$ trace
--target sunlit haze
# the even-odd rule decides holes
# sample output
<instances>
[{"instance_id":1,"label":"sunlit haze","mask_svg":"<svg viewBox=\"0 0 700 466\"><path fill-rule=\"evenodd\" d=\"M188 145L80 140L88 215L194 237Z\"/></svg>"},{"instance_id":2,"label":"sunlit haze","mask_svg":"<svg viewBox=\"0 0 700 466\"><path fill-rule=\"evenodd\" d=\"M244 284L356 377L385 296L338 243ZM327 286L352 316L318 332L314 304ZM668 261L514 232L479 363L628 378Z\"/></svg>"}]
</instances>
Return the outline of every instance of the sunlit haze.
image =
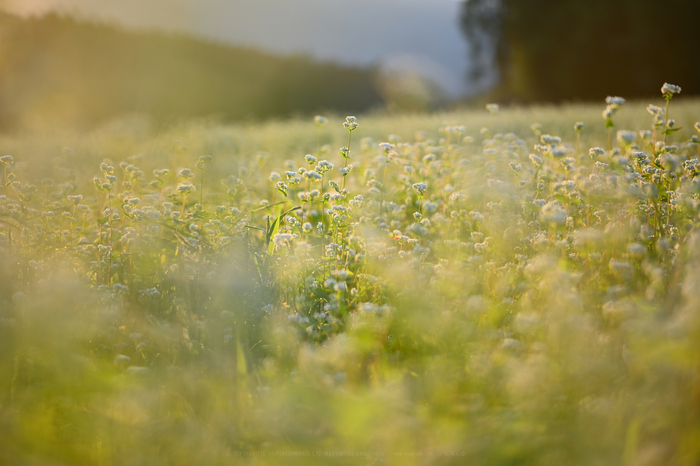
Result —
<instances>
[{"instance_id":1,"label":"sunlit haze","mask_svg":"<svg viewBox=\"0 0 700 466\"><path fill-rule=\"evenodd\" d=\"M465 76L467 65L466 43L458 28L459 0L357 0L351 3L341 0L243 0L122 0L117 2L110 0L5 0L6 10L25 16L53 11L66 12L82 18L98 19L136 28L155 28L182 31L236 45L248 45L279 53L305 53L318 59L331 60L347 64L378 65L392 69L405 69L430 77L454 97L466 92Z\"/></svg>"}]
</instances>

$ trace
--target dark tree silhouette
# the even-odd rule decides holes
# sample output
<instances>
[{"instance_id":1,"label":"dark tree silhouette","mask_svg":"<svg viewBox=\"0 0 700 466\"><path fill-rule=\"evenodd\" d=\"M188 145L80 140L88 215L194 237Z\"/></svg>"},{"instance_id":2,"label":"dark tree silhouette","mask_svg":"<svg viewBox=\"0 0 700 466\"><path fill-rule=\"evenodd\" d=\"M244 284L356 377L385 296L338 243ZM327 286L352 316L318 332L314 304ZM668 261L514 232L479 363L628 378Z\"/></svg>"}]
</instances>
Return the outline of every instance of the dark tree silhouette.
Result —
<instances>
[{"instance_id":1,"label":"dark tree silhouette","mask_svg":"<svg viewBox=\"0 0 700 466\"><path fill-rule=\"evenodd\" d=\"M599 99L608 94L617 94L629 97L657 95L662 84L666 81L681 85L684 94L700 94L700 37L698 33L700 22L700 0L467 0L462 4L461 27L471 47L472 81L479 79L489 67L495 67L499 76L499 83L493 93L502 100L517 99L528 101L558 101L568 99Z\"/></svg>"}]
</instances>

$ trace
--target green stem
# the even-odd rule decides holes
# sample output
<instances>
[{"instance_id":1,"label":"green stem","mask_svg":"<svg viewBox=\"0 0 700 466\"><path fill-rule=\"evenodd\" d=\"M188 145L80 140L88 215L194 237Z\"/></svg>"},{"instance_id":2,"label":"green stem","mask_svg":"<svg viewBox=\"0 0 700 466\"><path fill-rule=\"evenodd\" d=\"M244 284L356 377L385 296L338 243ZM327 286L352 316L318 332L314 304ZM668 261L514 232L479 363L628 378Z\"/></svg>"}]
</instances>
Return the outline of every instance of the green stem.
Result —
<instances>
[{"instance_id":1,"label":"green stem","mask_svg":"<svg viewBox=\"0 0 700 466\"><path fill-rule=\"evenodd\" d=\"M664 144L666 144L667 137L668 121L669 106L670 102L670 98L666 98L665 118L665 122L666 128L664 131Z\"/></svg>"},{"instance_id":2,"label":"green stem","mask_svg":"<svg viewBox=\"0 0 700 466\"><path fill-rule=\"evenodd\" d=\"M348 160L350 156L350 149L351 137L352 131L349 131L349 136L347 150L348 148L346 155L345 153L345 157L344 168L347 168L348 162ZM343 176L342 185L342 190L346 189L345 188L346 182L346 175Z\"/></svg>"},{"instance_id":3,"label":"green stem","mask_svg":"<svg viewBox=\"0 0 700 466\"><path fill-rule=\"evenodd\" d=\"M111 203L111 191L107 190L108 205L108 209L109 215L107 220L109 227L109 244L110 246L109 253L112 254L113 246L113 236L112 238L113 232L112 220ZM110 255L108 263L108 270L107 274L108 280L107 285L111 287L112 273L112 267L111 269L112 261L112 256Z\"/></svg>"},{"instance_id":4,"label":"green stem","mask_svg":"<svg viewBox=\"0 0 700 466\"><path fill-rule=\"evenodd\" d=\"M320 150L321 146L320 143L321 129L319 125L317 128L317 147L316 154L319 155L320 155Z\"/></svg>"},{"instance_id":5,"label":"green stem","mask_svg":"<svg viewBox=\"0 0 700 466\"><path fill-rule=\"evenodd\" d=\"M576 139L576 150L577 154L580 154L580 134L581 133L577 132Z\"/></svg>"},{"instance_id":6,"label":"green stem","mask_svg":"<svg viewBox=\"0 0 700 466\"><path fill-rule=\"evenodd\" d=\"M383 207L384 195L386 176L388 165L388 158L385 163L383 177L381 188L380 210L380 222L383 218Z\"/></svg>"},{"instance_id":7,"label":"green stem","mask_svg":"<svg viewBox=\"0 0 700 466\"><path fill-rule=\"evenodd\" d=\"M325 213L324 190L324 181L322 177L321 184L321 203L322 207L321 220L321 225L325 225L324 221ZM324 246L324 235L322 234L320 235L321 245L321 257L323 256Z\"/></svg>"},{"instance_id":8,"label":"green stem","mask_svg":"<svg viewBox=\"0 0 700 466\"><path fill-rule=\"evenodd\" d=\"M204 170L201 170L200 192L200 204L202 207L203 210L203 190L204 174Z\"/></svg>"}]
</instances>

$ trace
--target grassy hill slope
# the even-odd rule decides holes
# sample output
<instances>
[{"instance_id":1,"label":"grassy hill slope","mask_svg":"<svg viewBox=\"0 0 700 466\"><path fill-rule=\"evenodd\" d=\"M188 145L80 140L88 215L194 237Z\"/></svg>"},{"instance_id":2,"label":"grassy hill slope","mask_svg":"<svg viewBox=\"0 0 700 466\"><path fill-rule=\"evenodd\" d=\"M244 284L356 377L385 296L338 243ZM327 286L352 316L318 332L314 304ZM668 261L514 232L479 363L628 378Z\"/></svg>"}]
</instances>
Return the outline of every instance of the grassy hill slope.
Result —
<instances>
[{"instance_id":1,"label":"grassy hill slope","mask_svg":"<svg viewBox=\"0 0 700 466\"><path fill-rule=\"evenodd\" d=\"M5 128L30 125L43 127L70 124L86 125L125 113L142 112L158 117L216 115L226 119L261 118L288 115L294 113L306 114L323 110L337 110L343 112L359 112L381 103L381 98L375 88L371 70L345 67L329 63L320 63L303 56L279 57L250 49L226 46L186 36L154 32L129 32L109 25L80 22L70 18L53 15L37 18L24 19L0 13L0 127Z\"/></svg>"}]
</instances>

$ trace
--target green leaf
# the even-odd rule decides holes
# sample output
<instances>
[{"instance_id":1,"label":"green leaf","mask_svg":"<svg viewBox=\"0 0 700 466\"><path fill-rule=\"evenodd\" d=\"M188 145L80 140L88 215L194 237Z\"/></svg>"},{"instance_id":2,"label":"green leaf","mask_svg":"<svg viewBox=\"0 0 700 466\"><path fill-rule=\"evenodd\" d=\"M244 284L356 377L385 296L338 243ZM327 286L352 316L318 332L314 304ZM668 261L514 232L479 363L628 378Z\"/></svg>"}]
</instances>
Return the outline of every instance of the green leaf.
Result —
<instances>
[{"instance_id":1,"label":"green leaf","mask_svg":"<svg viewBox=\"0 0 700 466\"><path fill-rule=\"evenodd\" d=\"M6 215L1 215L0 218L0 223L11 226L12 227L18 228L23 225L27 225L25 221L21 219L17 219L10 217Z\"/></svg>"},{"instance_id":2,"label":"green leaf","mask_svg":"<svg viewBox=\"0 0 700 466\"><path fill-rule=\"evenodd\" d=\"M330 302L331 298L330 294L324 292L317 289L311 289L311 291L313 294L326 300Z\"/></svg>"},{"instance_id":3,"label":"green leaf","mask_svg":"<svg viewBox=\"0 0 700 466\"><path fill-rule=\"evenodd\" d=\"M556 200L563 204L571 204L578 205L583 203L581 200L577 199L572 199L560 194L554 196L555 200Z\"/></svg>"},{"instance_id":4,"label":"green leaf","mask_svg":"<svg viewBox=\"0 0 700 466\"><path fill-rule=\"evenodd\" d=\"M530 202L524 202L523 205L524 210L531 212L538 212L542 209L538 206Z\"/></svg>"},{"instance_id":5,"label":"green leaf","mask_svg":"<svg viewBox=\"0 0 700 466\"><path fill-rule=\"evenodd\" d=\"M282 201L275 203L266 205L256 209L250 211L249 213L253 213L267 209L279 205L284 204L284 201Z\"/></svg>"},{"instance_id":6,"label":"green leaf","mask_svg":"<svg viewBox=\"0 0 700 466\"><path fill-rule=\"evenodd\" d=\"M669 128L662 132L663 135L670 135L682 129L682 127L677 127L679 128Z\"/></svg>"},{"instance_id":7,"label":"green leaf","mask_svg":"<svg viewBox=\"0 0 700 466\"><path fill-rule=\"evenodd\" d=\"M274 221L271 226L269 224L266 237L267 251L268 255L272 255L274 251L274 242L271 241L272 237L277 234L280 225L284 217L291 212L301 209L301 206L296 206L286 211L281 213Z\"/></svg>"},{"instance_id":8,"label":"green leaf","mask_svg":"<svg viewBox=\"0 0 700 466\"><path fill-rule=\"evenodd\" d=\"M276 235L279 230L279 223L276 219L273 225L273 229L272 231L268 231L267 238L267 255L272 256L274 252L274 248L275 244L271 239L274 235Z\"/></svg>"}]
</instances>

